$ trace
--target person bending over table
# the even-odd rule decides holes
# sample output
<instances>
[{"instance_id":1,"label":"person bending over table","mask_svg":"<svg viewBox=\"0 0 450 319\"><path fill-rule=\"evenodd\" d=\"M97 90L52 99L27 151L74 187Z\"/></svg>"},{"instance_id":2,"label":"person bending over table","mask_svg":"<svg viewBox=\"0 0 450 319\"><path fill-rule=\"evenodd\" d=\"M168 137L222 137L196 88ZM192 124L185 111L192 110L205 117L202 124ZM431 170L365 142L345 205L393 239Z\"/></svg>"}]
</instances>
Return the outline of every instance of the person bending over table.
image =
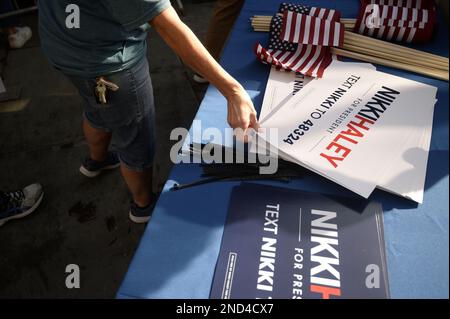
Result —
<instances>
[{"instance_id":1,"label":"person bending over table","mask_svg":"<svg viewBox=\"0 0 450 319\"><path fill-rule=\"evenodd\" d=\"M89 155L80 167L80 172L89 177L97 176L102 171L120 166L122 174L133 198L130 208L129 215L132 221L140 223L148 222L155 204L151 189L152 169L154 150L154 104L152 86L146 56L146 36L151 25L168 45L196 72L202 75L225 96L228 106L228 122L232 128L257 128L256 112L249 96L240 84L224 70L208 52L194 34L180 19L168 0L129 0L125 1L109 0L46 0L39 2L39 26L42 49L52 65L68 77L78 90L85 102L83 128L89 148ZM116 152L108 152L110 141L115 147Z\"/></svg>"}]
</instances>

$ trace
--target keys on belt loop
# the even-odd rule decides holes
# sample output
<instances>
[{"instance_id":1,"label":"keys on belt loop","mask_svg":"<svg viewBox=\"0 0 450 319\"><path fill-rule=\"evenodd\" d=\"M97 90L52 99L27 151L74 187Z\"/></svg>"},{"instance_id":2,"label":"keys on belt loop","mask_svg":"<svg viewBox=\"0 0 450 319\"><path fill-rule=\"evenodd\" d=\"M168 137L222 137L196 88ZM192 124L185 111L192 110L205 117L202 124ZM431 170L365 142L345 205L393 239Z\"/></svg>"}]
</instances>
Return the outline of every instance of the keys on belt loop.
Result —
<instances>
[{"instance_id":1,"label":"keys on belt loop","mask_svg":"<svg viewBox=\"0 0 450 319\"><path fill-rule=\"evenodd\" d=\"M107 104L106 95L108 89L114 92L118 90L119 86L112 82L107 80L106 80L103 76L96 79L95 93L97 100L98 104Z\"/></svg>"}]
</instances>

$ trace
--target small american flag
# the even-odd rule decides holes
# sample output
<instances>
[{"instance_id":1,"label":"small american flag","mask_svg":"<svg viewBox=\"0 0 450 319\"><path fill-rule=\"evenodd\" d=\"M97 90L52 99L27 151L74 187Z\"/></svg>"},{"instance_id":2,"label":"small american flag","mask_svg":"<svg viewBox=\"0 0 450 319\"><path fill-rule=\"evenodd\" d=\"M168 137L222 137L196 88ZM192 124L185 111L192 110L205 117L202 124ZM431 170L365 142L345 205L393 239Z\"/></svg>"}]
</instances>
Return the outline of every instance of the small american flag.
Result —
<instances>
[{"instance_id":1,"label":"small american flag","mask_svg":"<svg viewBox=\"0 0 450 319\"><path fill-rule=\"evenodd\" d=\"M340 20L340 12L336 10L324 8L311 7L307 6L287 3L281 3L279 8L279 12L282 13L289 11L301 14L303 14L327 20L336 21Z\"/></svg>"},{"instance_id":2,"label":"small american flag","mask_svg":"<svg viewBox=\"0 0 450 319\"><path fill-rule=\"evenodd\" d=\"M296 43L317 45L326 46L341 46L343 42L345 30L341 23L330 20L321 19L313 16L297 13L290 11L285 11L283 15L283 28L281 32L282 40Z\"/></svg>"},{"instance_id":3,"label":"small american flag","mask_svg":"<svg viewBox=\"0 0 450 319\"><path fill-rule=\"evenodd\" d=\"M362 34L390 41L404 42L408 43L415 42L422 42L426 41L431 37L436 17L435 16L435 10L420 9L409 7L403 7L384 5L372 4L368 4L362 12L355 25L355 31ZM373 17L378 15L378 21L374 22Z\"/></svg>"},{"instance_id":4,"label":"small american flag","mask_svg":"<svg viewBox=\"0 0 450 319\"><path fill-rule=\"evenodd\" d=\"M325 70L332 61L332 57L328 47L309 45L299 45L294 52L286 51L279 51L267 50L258 43L255 47L255 53L260 61L264 63L274 65L278 70L291 71L313 77L322 77Z\"/></svg>"},{"instance_id":5,"label":"small american flag","mask_svg":"<svg viewBox=\"0 0 450 319\"><path fill-rule=\"evenodd\" d=\"M423 9L431 9L435 7L434 0L363 0L362 2L362 6L365 6L369 4L373 4L384 5L400 7L412 8Z\"/></svg>"},{"instance_id":6,"label":"small american flag","mask_svg":"<svg viewBox=\"0 0 450 319\"><path fill-rule=\"evenodd\" d=\"M277 15L271 20L268 50L258 43L255 47L255 53L257 57L261 62L275 66L279 70L290 71L314 77L322 77L325 69L332 61L329 48L325 47L309 45L300 45L286 41L281 39L281 32L283 24L283 18Z\"/></svg>"},{"instance_id":7,"label":"small american flag","mask_svg":"<svg viewBox=\"0 0 450 319\"><path fill-rule=\"evenodd\" d=\"M272 18L270 27L269 42L268 48L272 50L293 51L297 49L298 45L295 43L291 43L287 41L283 41L281 38L281 32L283 25L283 17L277 15Z\"/></svg>"}]
</instances>

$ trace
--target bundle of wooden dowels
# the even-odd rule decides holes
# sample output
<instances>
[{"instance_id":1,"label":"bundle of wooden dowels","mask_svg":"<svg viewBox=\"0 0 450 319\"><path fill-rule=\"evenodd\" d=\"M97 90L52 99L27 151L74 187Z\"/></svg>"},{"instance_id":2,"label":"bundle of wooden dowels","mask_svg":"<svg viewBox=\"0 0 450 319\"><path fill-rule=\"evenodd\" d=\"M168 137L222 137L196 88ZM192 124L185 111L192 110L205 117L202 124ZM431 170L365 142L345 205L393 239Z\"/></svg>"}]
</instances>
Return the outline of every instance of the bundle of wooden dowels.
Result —
<instances>
[{"instance_id":1,"label":"bundle of wooden dowels","mask_svg":"<svg viewBox=\"0 0 450 319\"><path fill-rule=\"evenodd\" d=\"M254 31L263 32L267 32L269 31L272 18L273 17L267 16L256 15L251 18L252 24ZM340 19L340 21L344 26L346 30L353 30L356 23L356 19ZM282 13L277 15L282 16Z\"/></svg>"},{"instance_id":2,"label":"bundle of wooden dowels","mask_svg":"<svg viewBox=\"0 0 450 319\"><path fill-rule=\"evenodd\" d=\"M448 81L449 79L449 58L409 48L399 45L365 36L352 32L356 21L353 19L341 19L340 22L344 24L345 28L344 42L341 48L331 48L332 53L341 56L355 59L367 62L405 70ZM269 32L272 16L254 16L251 20L254 31L263 32Z\"/></svg>"}]
</instances>

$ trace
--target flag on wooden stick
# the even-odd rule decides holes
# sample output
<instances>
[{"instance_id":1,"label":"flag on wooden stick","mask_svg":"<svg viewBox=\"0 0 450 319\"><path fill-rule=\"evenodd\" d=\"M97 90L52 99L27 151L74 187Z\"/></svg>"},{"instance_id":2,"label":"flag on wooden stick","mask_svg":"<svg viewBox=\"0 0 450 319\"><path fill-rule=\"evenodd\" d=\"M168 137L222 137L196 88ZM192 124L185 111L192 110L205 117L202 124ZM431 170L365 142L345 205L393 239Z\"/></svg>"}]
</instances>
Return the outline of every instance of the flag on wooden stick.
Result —
<instances>
[{"instance_id":1,"label":"flag on wooden stick","mask_svg":"<svg viewBox=\"0 0 450 319\"><path fill-rule=\"evenodd\" d=\"M391 41L410 43L426 42L431 38L436 18L436 13L434 7L427 9L406 6L415 3L424 7L425 0L421 2L405 1L389 1L395 3L404 4L405 6L397 6L365 2L363 1L360 14L355 25L355 32L365 35ZM388 1L372 0L373 2L390 3Z\"/></svg>"},{"instance_id":2,"label":"flag on wooden stick","mask_svg":"<svg viewBox=\"0 0 450 319\"><path fill-rule=\"evenodd\" d=\"M277 70L290 71L313 77L322 77L325 70L332 61L332 56L330 50L329 45L338 45L342 43L344 30L342 26L337 27L332 23L340 18L340 12L336 10L281 3L279 11L283 16L275 15L272 19L270 28L268 49L264 48L261 44L257 44L254 50L257 57L261 62L276 66ZM309 30L308 36L301 37L302 33L296 31L301 24L299 17L311 17L312 24ZM289 16L295 18L298 24L292 22L287 26L287 20ZM330 28L334 28L332 32L330 34ZM292 31L292 38L290 35Z\"/></svg>"},{"instance_id":3,"label":"flag on wooden stick","mask_svg":"<svg viewBox=\"0 0 450 319\"><path fill-rule=\"evenodd\" d=\"M325 69L331 62L331 54L328 47L309 45L305 45L284 41L281 37L281 32L283 25L283 17L275 15L272 20L270 28L268 49L265 49L261 44L257 44L254 50L257 57L261 62L275 66L278 70L287 71L291 71L313 77L322 77Z\"/></svg>"},{"instance_id":4,"label":"flag on wooden stick","mask_svg":"<svg viewBox=\"0 0 450 319\"><path fill-rule=\"evenodd\" d=\"M325 70L331 62L332 58L328 47L308 45L299 45L295 52L277 50L279 51L267 50L258 43L255 47L255 53L258 59L264 63L276 66L278 70L291 71L313 77L322 77Z\"/></svg>"},{"instance_id":5,"label":"flag on wooden stick","mask_svg":"<svg viewBox=\"0 0 450 319\"><path fill-rule=\"evenodd\" d=\"M435 5L434 0L362 0L361 2L362 6L365 6L369 4L373 4L384 5L402 7L410 8L425 9L431 9L435 7Z\"/></svg>"},{"instance_id":6,"label":"flag on wooden stick","mask_svg":"<svg viewBox=\"0 0 450 319\"><path fill-rule=\"evenodd\" d=\"M340 21L340 12L336 10L325 8L320 8L301 5L292 4L288 3L281 3L279 9L279 13L284 13L290 11L295 13L304 14L309 16L318 17L318 18L333 21Z\"/></svg>"},{"instance_id":7,"label":"flag on wooden stick","mask_svg":"<svg viewBox=\"0 0 450 319\"><path fill-rule=\"evenodd\" d=\"M321 19L316 17L289 11L285 11L283 15L283 27L281 33L281 38L285 41L296 43L317 45L326 46L342 46L344 37L345 28L341 23L330 20Z\"/></svg>"}]
</instances>

